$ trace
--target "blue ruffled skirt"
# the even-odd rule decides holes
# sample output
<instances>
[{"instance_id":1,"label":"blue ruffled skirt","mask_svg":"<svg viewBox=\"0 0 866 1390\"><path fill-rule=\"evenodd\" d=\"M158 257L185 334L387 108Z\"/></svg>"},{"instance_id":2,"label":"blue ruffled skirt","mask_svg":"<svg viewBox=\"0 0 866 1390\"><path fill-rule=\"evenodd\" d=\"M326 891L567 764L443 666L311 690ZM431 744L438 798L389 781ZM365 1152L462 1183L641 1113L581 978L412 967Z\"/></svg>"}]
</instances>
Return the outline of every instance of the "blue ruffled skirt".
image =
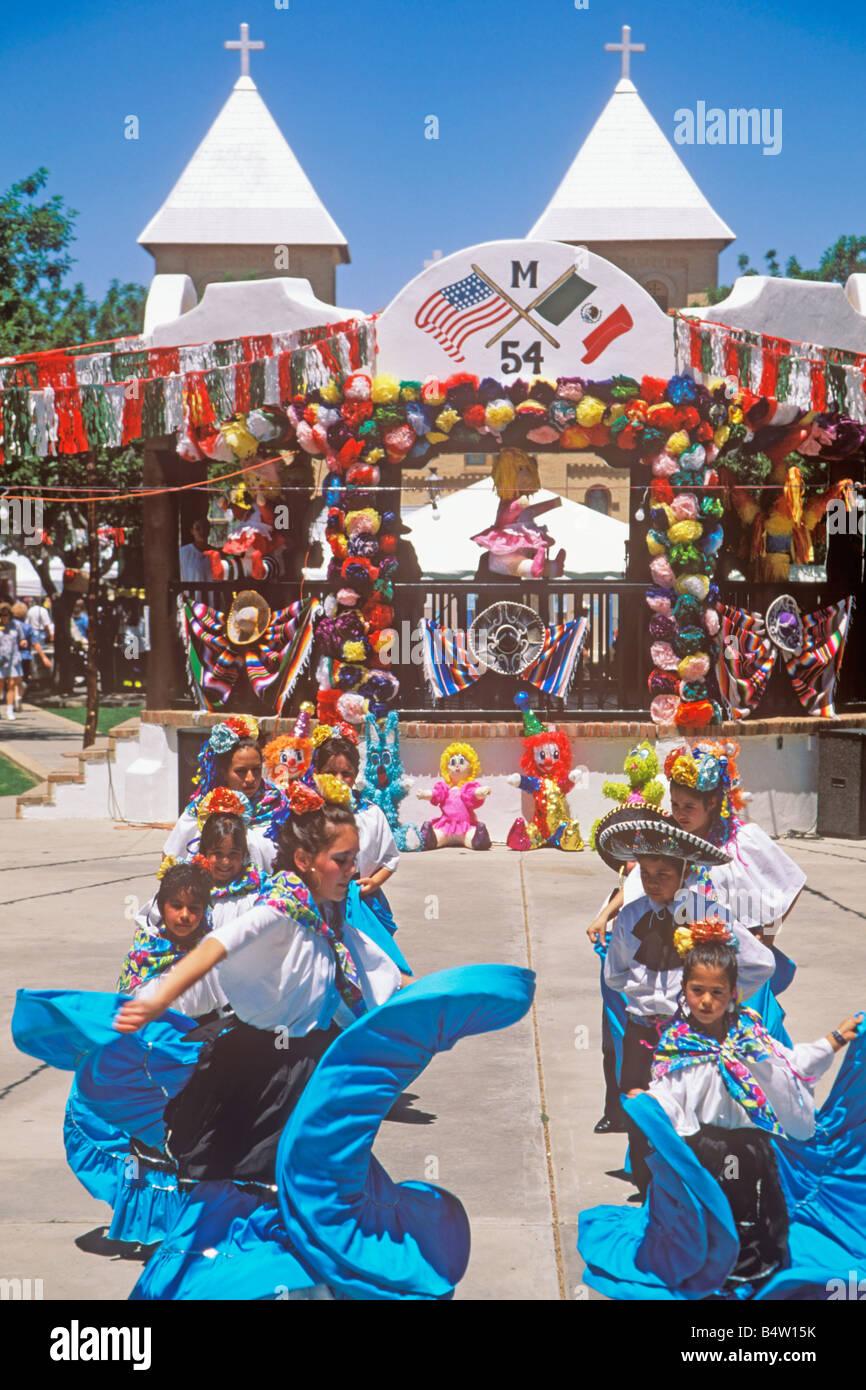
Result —
<instances>
[{"instance_id":1,"label":"blue ruffled skirt","mask_svg":"<svg viewBox=\"0 0 866 1390\"><path fill-rule=\"evenodd\" d=\"M277 1199L263 1202L228 1183L199 1183L184 1200L134 1290L134 1299L251 1299L320 1298L441 1300L451 1298L469 1258L469 1223L459 1199L443 1189L424 1182L394 1183L371 1153L379 1125L399 1095L440 1051L448 1050L463 1037L507 1027L527 1013L535 989L533 972L505 965L473 965L424 977L358 1019L331 1044L316 1068L282 1134L277 1157ZM76 1093L84 1101L74 1111L80 1168L97 1196L112 1191L109 1161L122 1161L116 1135L138 1135L146 1144L158 1146L163 1136L162 1111L168 1098L180 1091L196 1065L197 1045L185 1040L193 1021L171 1013L134 1034L117 1034L111 1022L124 996L20 991L12 1024L17 1046L43 1060L76 1072ZM91 1113L105 1128L87 1129Z\"/></svg>"}]
</instances>

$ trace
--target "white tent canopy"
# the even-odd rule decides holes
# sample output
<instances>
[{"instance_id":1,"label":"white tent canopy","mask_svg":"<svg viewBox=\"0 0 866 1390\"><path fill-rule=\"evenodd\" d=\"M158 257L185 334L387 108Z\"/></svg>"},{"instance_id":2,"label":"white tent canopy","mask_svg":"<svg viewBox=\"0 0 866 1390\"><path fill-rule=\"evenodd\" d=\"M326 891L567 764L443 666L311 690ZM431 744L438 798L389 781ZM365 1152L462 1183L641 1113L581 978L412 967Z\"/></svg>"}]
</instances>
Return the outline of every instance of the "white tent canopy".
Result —
<instances>
[{"instance_id":1,"label":"white tent canopy","mask_svg":"<svg viewBox=\"0 0 866 1390\"><path fill-rule=\"evenodd\" d=\"M484 552L470 537L493 525L498 503L491 478L486 477L440 500L438 504L439 520L430 505L403 512L403 522L412 529L407 538L416 551L422 574L428 577L473 578ZM543 514L538 518L555 540L551 556L562 546L566 551L565 577L618 578L625 571L625 546L629 530L628 525L562 496L560 507ZM532 498L533 502L552 500L560 495L541 488Z\"/></svg>"},{"instance_id":2,"label":"white tent canopy","mask_svg":"<svg viewBox=\"0 0 866 1390\"><path fill-rule=\"evenodd\" d=\"M16 570L16 593L18 598L42 598L45 592L41 579L29 558L24 553L8 551L0 553L0 559L14 563ZM64 566L61 558L54 556L49 563L49 572L56 587L62 589Z\"/></svg>"}]
</instances>

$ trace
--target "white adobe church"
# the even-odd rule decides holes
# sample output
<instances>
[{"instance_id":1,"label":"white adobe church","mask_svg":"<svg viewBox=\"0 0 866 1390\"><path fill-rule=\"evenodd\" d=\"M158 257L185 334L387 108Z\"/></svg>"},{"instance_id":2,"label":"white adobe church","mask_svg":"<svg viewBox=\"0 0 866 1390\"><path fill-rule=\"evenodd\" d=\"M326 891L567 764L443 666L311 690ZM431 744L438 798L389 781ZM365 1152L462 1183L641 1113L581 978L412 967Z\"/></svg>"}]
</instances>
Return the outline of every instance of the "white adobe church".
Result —
<instances>
[{"instance_id":1,"label":"white adobe church","mask_svg":"<svg viewBox=\"0 0 866 1390\"><path fill-rule=\"evenodd\" d=\"M250 51L264 49L264 42L249 39L249 26L242 23L240 39L226 42L225 48L240 50L241 72L226 103L166 199L137 239L154 256L156 277L144 331L193 307L209 284L279 277L308 282L314 299L327 306L337 305L336 266L350 262L348 244L273 118L250 76ZM622 78L546 209L529 232L529 239L583 245L628 272L665 310L685 305L718 279L718 255L735 235L712 208L640 98L629 74L630 55L646 47L630 43L630 28L624 26L621 44L608 44L605 48L622 53ZM154 312L158 302L167 312Z\"/></svg>"}]
</instances>

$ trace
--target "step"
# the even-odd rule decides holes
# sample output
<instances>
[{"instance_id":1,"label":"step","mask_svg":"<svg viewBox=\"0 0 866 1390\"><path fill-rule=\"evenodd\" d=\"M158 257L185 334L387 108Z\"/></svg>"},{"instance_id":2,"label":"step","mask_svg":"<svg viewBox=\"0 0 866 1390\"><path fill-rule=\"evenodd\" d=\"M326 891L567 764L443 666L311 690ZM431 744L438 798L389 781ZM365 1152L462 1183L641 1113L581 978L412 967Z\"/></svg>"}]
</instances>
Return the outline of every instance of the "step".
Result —
<instances>
[{"instance_id":1,"label":"step","mask_svg":"<svg viewBox=\"0 0 866 1390\"><path fill-rule=\"evenodd\" d=\"M49 806L54 804L53 792L51 786L46 780L37 785L18 796L16 800L16 818L22 819L22 810L29 806Z\"/></svg>"}]
</instances>

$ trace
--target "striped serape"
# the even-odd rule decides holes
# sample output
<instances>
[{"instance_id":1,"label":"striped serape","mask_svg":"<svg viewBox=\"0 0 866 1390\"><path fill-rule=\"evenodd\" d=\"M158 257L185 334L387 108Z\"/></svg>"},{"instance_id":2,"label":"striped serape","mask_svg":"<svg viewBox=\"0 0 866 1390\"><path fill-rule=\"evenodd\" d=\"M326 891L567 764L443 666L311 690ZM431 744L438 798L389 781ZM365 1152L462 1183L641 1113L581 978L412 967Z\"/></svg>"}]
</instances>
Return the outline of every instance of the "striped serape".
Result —
<instances>
[{"instance_id":1,"label":"striped serape","mask_svg":"<svg viewBox=\"0 0 866 1390\"><path fill-rule=\"evenodd\" d=\"M190 670L209 710L226 703L241 673L245 670L254 694L278 714L311 655L313 638L313 620L318 606L309 598L274 613L267 629L258 641L245 648L233 647L226 634L226 615L201 603L186 603L184 607L185 629Z\"/></svg>"},{"instance_id":2,"label":"striped serape","mask_svg":"<svg viewBox=\"0 0 866 1390\"><path fill-rule=\"evenodd\" d=\"M800 655L786 659L785 664L797 697L810 714L826 718L836 718L834 699L851 618L853 599L849 597L811 614L803 615L804 643Z\"/></svg>"},{"instance_id":3,"label":"striped serape","mask_svg":"<svg viewBox=\"0 0 866 1390\"><path fill-rule=\"evenodd\" d=\"M528 681L547 694L564 699L570 688L589 630L589 619L585 616L567 623L547 628L544 648L538 658L521 673L521 679Z\"/></svg>"},{"instance_id":4,"label":"striped serape","mask_svg":"<svg viewBox=\"0 0 866 1390\"><path fill-rule=\"evenodd\" d=\"M422 629L425 679L434 698L441 699L468 688L489 668L477 660L469 649L465 632L441 627L425 618ZM547 629L543 651L517 677L558 698L565 698L570 687L589 631L588 618L583 617Z\"/></svg>"},{"instance_id":5,"label":"striped serape","mask_svg":"<svg viewBox=\"0 0 866 1390\"><path fill-rule=\"evenodd\" d=\"M725 606L720 610L722 643L716 669L720 693L733 719L745 719L758 708L780 652L768 634L762 615ZM812 613L802 615L804 646L798 656L782 657L798 699L809 715L835 719L834 699L854 601L849 597Z\"/></svg>"}]
</instances>

